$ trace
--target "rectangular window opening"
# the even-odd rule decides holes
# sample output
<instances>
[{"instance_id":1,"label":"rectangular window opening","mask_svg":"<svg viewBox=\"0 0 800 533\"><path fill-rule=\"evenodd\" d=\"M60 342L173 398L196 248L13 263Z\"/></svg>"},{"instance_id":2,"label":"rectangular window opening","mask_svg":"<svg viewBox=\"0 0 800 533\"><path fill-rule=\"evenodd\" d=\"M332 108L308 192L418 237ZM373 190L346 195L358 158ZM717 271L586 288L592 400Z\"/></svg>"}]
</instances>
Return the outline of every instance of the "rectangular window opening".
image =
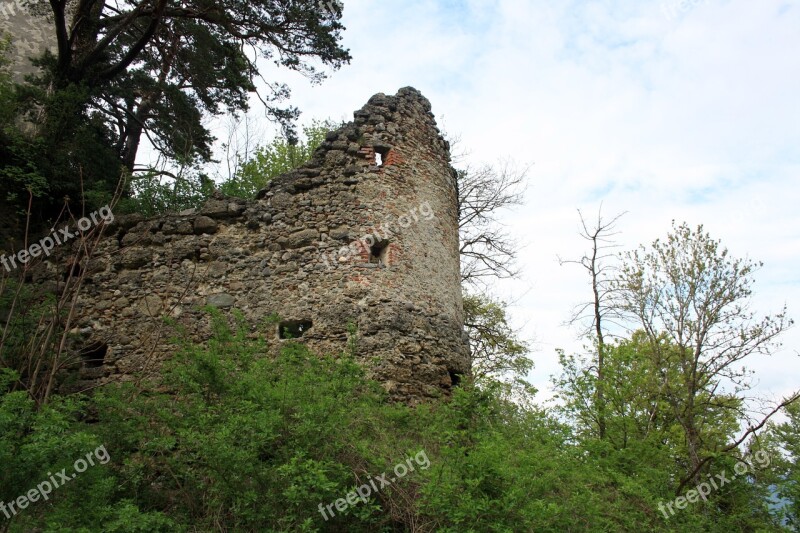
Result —
<instances>
[{"instance_id":1,"label":"rectangular window opening","mask_svg":"<svg viewBox=\"0 0 800 533\"><path fill-rule=\"evenodd\" d=\"M385 265L387 264L387 254L389 242L388 240L382 240L377 242L370 247L370 257L369 262L374 264Z\"/></svg>"},{"instance_id":2,"label":"rectangular window opening","mask_svg":"<svg viewBox=\"0 0 800 533\"><path fill-rule=\"evenodd\" d=\"M83 348L79 353L86 368L97 368L103 366L108 350L108 346L105 342L97 341Z\"/></svg>"},{"instance_id":3,"label":"rectangular window opening","mask_svg":"<svg viewBox=\"0 0 800 533\"><path fill-rule=\"evenodd\" d=\"M375 154L375 162L376 166L381 167L386 163L390 149L384 146L377 146L373 147Z\"/></svg>"},{"instance_id":4,"label":"rectangular window opening","mask_svg":"<svg viewBox=\"0 0 800 533\"><path fill-rule=\"evenodd\" d=\"M448 369L448 373L451 381L451 386L453 387L457 387L461 384L461 380L462 380L461 374L454 370L450 369Z\"/></svg>"},{"instance_id":5,"label":"rectangular window opening","mask_svg":"<svg viewBox=\"0 0 800 533\"><path fill-rule=\"evenodd\" d=\"M280 339L290 339L302 337L305 332L312 327L313 324L311 320L287 320L279 323L278 330L278 335Z\"/></svg>"}]
</instances>

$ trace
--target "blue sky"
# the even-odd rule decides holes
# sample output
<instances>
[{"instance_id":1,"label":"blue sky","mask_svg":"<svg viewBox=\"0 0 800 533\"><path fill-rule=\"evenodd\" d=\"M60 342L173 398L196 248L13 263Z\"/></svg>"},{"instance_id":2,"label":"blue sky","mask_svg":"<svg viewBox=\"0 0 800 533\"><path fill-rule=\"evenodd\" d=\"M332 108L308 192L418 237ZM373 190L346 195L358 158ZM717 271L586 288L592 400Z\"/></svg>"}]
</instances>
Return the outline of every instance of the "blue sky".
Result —
<instances>
[{"instance_id":1,"label":"blue sky","mask_svg":"<svg viewBox=\"0 0 800 533\"><path fill-rule=\"evenodd\" d=\"M672 219L703 225L735 254L766 262L757 275L755 310L770 312L788 304L790 315L800 319L800 52L800 2L775 0L593 1L464 0L460 1L344 0L344 45L350 49L354 61L313 88L304 78L270 70L265 75L288 81L293 89L292 103L304 112L301 122L316 118L350 119L372 94L414 85L428 97L439 122L451 135L460 135L469 164L494 163L507 158L531 167L525 205L502 217L520 244L521 279L495 284L494 293L514 302L510 310L524 337L533 340L536 368L530 377L546 400L549 376L558 371L554 348L581 349L575 331L563 326L573 305L588 297L587 281L578 269L558 266L557 256L576 257L582 253L576 209L592 215L603 202L604 214L629 213L619 222L619 242L628 249L667 234ZM784 336L784 349L770 358L752 361L760 394L779 396L800 384L800 335L795 328Z\"/></svg>"}]
</instances>

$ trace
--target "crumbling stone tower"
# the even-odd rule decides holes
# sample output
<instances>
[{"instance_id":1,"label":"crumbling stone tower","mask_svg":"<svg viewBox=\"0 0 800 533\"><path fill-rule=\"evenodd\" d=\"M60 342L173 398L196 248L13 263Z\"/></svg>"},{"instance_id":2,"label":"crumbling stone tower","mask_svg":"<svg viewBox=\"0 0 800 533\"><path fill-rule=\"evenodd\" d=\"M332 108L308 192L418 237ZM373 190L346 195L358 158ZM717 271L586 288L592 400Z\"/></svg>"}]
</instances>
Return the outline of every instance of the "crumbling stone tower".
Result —
<instances>
[{"instance_id":1,"label":"crumbling stone tower","mask_svg":"<svg viewBox=\"0 0 800 533\"><path fill-rule=\"evenodd\" d=\"M319 353L345 352L353 329L356 356L395 398L413 402L447 392L470 368L464 333L459 269L456 174L449 163L449 147L438 130L428 101L414 88L403 88L394 96L376 95L356 114L354 121L331 133L306 165L274 180L255 200L212 198L201 210L147 220L119 217L85 271L90 279L79 305L86 363L81 378L95 381L154 367L176 349L168 343L162 317L171 315L198 341L208 338L208 317L200 308L204 305L240 309L252 323L277 313L281 321L269 333L277 347L291 337Z\"/></svg>"}]
</instances>

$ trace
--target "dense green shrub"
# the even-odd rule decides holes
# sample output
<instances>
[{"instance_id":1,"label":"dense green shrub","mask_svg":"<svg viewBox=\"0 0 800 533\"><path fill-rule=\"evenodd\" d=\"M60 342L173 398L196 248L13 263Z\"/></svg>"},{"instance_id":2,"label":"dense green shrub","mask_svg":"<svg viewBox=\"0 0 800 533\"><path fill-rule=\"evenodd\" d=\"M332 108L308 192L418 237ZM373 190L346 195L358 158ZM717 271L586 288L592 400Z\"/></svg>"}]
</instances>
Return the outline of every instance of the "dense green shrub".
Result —
<instances>
[{"instance_id":1,"label":"dense green shrub","mask_svg":"<svg viewBox=\"0 0 800 533\"><path fill-rule=\"evenodd\" d=\"M12 531L475 531L769 531L778 529L757 503L756 484L744 479L665 520L657 503L675 498L668 483L672 465L645 443L616 451L600 440L579 443L571 428L540 409L523 408L502 399L502 388L462 386L448 399L413 408L389 402L381 390L347 354L314 355L300 344L287 340L277 358L246 324L228 327L228 319L215 310L210 316L216 333L206 345L183 344L168 364L161 385L128 383L105 387L90 397L56 397L40 409L23 393L9 388L17 377L7 370L0 384L0 499L9 503L64 467L70 472L74 461L102 445L111 460L92 467L52 493L48 500L35 502L1 525ZM394 477L393 467L422 453L429 460L427 469L418 461L408 474L326 520L320 511L371 479Z\"/></svg>"}]
</instances>

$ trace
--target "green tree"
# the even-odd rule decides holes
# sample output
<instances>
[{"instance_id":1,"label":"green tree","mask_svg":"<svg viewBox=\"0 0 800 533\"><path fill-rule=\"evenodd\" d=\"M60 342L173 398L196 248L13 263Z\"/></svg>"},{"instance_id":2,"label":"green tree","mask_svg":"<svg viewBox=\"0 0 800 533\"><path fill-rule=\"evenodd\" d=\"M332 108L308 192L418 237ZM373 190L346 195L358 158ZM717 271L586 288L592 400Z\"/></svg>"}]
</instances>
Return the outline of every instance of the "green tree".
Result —
<instances>
[{"instance_id":1,"label":"green tree","mask_svg":"<svg viewBox=\"0 0 800 533\"><path fill-rule=\"evenodd\" d=\"M114 461L125 459L114 454L121 451L104 448L106 454L98 455L94 465L79 474L74 470L74 462L108 443L94 424L86 424L90 403L87 397L57 395L45 407L39 407L26 391L12 390L20 377L8 369L0 369L0 459L4 467L0 470L0 501L4 510L0 515L0 531L22 532L31 531L68 531L165 532L176 531L177 524L159 512L140 511L131 501L130 494L122 496L121 479L116 476ZM41 496L36 500L29 500L24 509L8 506L44 483L48 483L50 492L46 499ZM63 469L68 477L75 471L76 477L66 483L57 475ZM57 485L50 483L55 478Z\"/></svg>"},{"instance_id":2,"label":"green tree","mask_svg":"<svg viewBox=\"0 0 800 533\"><path fill-rule=\"evenodd\" d=\"M532 397L536 390L526 381L527 374L533 367L533 361L529 356L529 347L509 325L505 303L493 299L486 295L465 295L463 300L465 316L464 324L469 340L472 365L472 377L479 386L498 385L508 396L516 392L522 397Z\"/></svg>"},{"instance_id":3,"label":"green tree","mask_svg":"<svg viewBox=\"0 0 800 533\"><path fill-rule=\"evenodd\" d=\"M329 132L341 126L330 120L320 121L315 119L311 124L303 128L303 135L306 140L297 141L285 136L277 137L269 144L257 148L253 156L243 163L233 176L220 185L220 190L226 195L244 198L252 198L274 178L281 174L291 171L308 161L314 152L322 143Z\"/></svg>"},{"instance_id":4,"label":"green tree","mask_svg":"<svg viewBox=\"0 0 800 533\"><path fill-rule=\"evenodd\" d=\"M201 121L207 116L247 110L249 93L255 91L260 59L270 60L284 68L300 72L316 83L326 77L314 62L336 69L350 60L349 53L341 47L341 4L335 2L332 9L321 9L317 1L277 2L269 0L244 3L232 0L209 4L201 2L178 3L173 0L129 0L116 4L56 0L50 3L58 51L42 59L43 71L36 84L25 89L27 119L38 126L38 137L44 147L36 165L48 179L50 199L58 204L65 194L81 202L88 191L100 195L114 191L122 168L124 178L135 177L140 170L147 176L166 170L163 165L136 165L140 143L144 135L165 163L190 169L210 160L213 137ZM268 93L259 95L268 115L282 125L291 140L294 134L291 125L298 110L280 105L290 94L285 83L267 83ZM36 115L44 109L44 122L38 121Z\"/></svg>"},{"instance_id":5,"label":"green tree","mask_svg":"<svg viewBox=\"0 0 800 533\"><path fill-rule=\"evenodd\" d=\"M275 177L290 171L306 162L324 140L327 133L339 126L335 122L314 120L309 126L303 127L303 139L293 144L285 135L278 136L266 145L257 147L253 154L234 154L232 158L234 165L243 157L249 157L236 168L232 176L217 184L207 175L189 170L178 175L162 172L154 172L138 177L132 184L133 197L121 199L119 210L123 212L135 212L148 216L200 207L217 189L224 195L251 199Z\"/></svg>"},{"instance_id":6,"label":"green tree","mask_svg":"<svg viewBox=\"0 0 800 533\"><path fill-rule=\"evenodd\" d=\"M761 265L748 260L734 258L700 226L693 230L687 224L673 224L673 230L664 241L658 239L649 247L625 253L619 275L615 282L616 306L646 333L656 368L677 369L679 373L672 379L665 379L661 386L672 415L682 428L686 443L686 473L678 487L679 493L688 482L696 480L701 468L719 456L734 452L740 444L765 424L770 415L754 424L738 439L723 444L722 439L732 439L732 435L717 435L716 431L719 427L711 413L730 410L742 418L748 417L742 393L750 388L749 371L742 363L751 355L769 355L778 344L777 337L792 324L785 311L759 318L749 309L755 270ZM783 405L797 398L794 394ZM666 336L668 343L659 341Z\"/></svg>"},{"instance_id":7,"label":"green tree","mask_svg":"<svg viewBox=\"0 0 800 533\"><path fill-rule=\"evenodd\" d=\"M606 371L603 378L607 388L605 416L606 432L602 437L599 432L599 414L595 402L598 379L594 358L569 355L559 350L562 373L554 383L564 404L562 409L575 424L585 443L593 439L606 440L613 451L646 446L654 446L663 459L674 468L685 469L686 443L682 428L674 413L667 391L667 384L682 382L682 371L680 366L673 364L677 357L664 358L664 354L676 355L680 350L664 333L655 341L659 344L655 349L645 331L640 330L633 333L630 339L620 339L606 347ZM738 428L737 410L742 402L733 397L717 398L722 407L706 404L701 414L708 444L725 445L725 438Z\"/></svg>"},{"instance_id":8,"label":"green tree","mask_svg":"<svg viewBox=\"0 0 800 533\"><path fill-rule=\"evenodd\" d=\"M592 357L568 355L562 350L558 350L562 373L554 382L559 398L564 401L563 410L575 424L577 430L584 439L608 439L614 449L625 449L635 441L647 440L652 434L657 434L656 440L672 440L667 435L674 420L666 408L660 395L662 383L671 369L657 367L646 335L639 330L629 339L622 339L606 346L606 371L603 378L607 385L608 393L606 400L606 433L600 434L600 413L596 404L599 375L596 370L596 361ZM659 341L663 343L667 340L662 337Z\"/></svg>"},{"instance_id":9,"label":"green tree","mask_svg":"<svg viewBox=\"0 0 800 533\"><path fill-rule=\"evenodd\" d=\"M554 381L563 407L558 408L575 425L578 448L597 458L600 467L609 478L628 484L634 479L659 500L654 506L674 531L779 530L776 519L768 510L768 485L764 482L763 461L753 459L753 453L737 449L717 456L711 475L722 474L730 481L719 487L709 486L705 498L681 509L669 506L677 496L684 497L695 486L679 487L688 466L685 434L665 393L664 383L681 381L681 369L677 366L663 367L663 354L680 352L663 333L659 339L660 349L654 350L646 333L638 330L628 339L622 339L606 347L606 435L599 439L597 413L594 402L597 379L592 356L582 358L561 353L562 375ZM697 415L704 420L704 442L710 447L722 448L739 426L738 410L741 400L729 395L725 407L715 407L705 402L706 408ZM733 475L742 465L742 461L750 465L747 475ZM723 404L723 398L716 398L716 404Z\"/></svg>"},{"instance_id":10,"label":"green tree","mask_svg":"<svg viewBox=\"0 0 800 533\"><path fill-rule=\"evenodd\" d=\"M125 213L138 213L147 217L168 213L173 213L188 209L200 207L213 193L216 188L214 182L204 174L191 174L169 178L159 172L139 177L132 184L131 188L132 196L120 200L118 211Z\"/></svg>"},{"instance_id":11,"label":"green tree","mask_svg":"<svg viewBox=\"0 0 800 533\"><path fill-rule=\"evenodd\" d=\"M794 403L784 408L787 420L781 423L770 423L766 441L762 443L764 448L770 456L776 468L775 476L770 480L777 491L777 495L780 500L780 514L785 520L788 527L795 531L800 531L800 403Z\"/></svg>"}]
</instances>

